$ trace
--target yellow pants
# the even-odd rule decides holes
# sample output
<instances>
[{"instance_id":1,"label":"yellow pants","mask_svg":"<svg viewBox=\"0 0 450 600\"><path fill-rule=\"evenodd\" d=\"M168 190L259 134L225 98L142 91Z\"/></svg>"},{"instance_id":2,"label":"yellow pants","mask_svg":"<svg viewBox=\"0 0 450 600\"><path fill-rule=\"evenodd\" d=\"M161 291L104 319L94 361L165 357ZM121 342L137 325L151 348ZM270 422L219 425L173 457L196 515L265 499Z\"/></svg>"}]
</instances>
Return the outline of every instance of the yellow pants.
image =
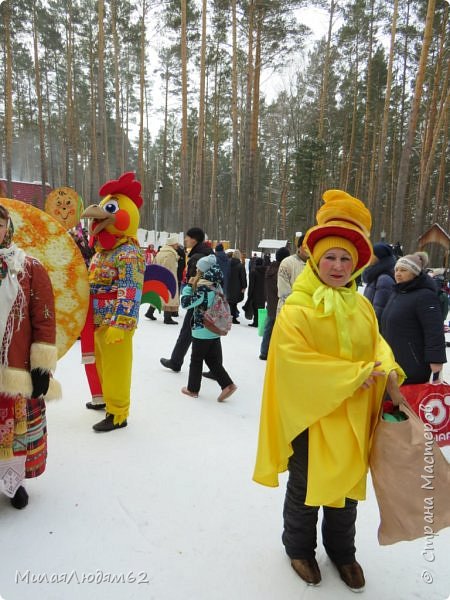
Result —
<instances>
[{"instance_id":1,"label":"yellow pants","mask_svg":"<svg viewBox=\"0 0 450 600\"><path fill-rule=\"evenodd\" d=\"M102 388L103 399L106 404L106 412L110 414L114 415L114 424L120 424L128 417L130 404L130 398L132 363L133 353L132 342L134 331L125 331L124 339L120 343L110 344L105 344L105 335L108 327L101 327L95 330L94 338L96 366Z\"/></svg>"}]
</instances>

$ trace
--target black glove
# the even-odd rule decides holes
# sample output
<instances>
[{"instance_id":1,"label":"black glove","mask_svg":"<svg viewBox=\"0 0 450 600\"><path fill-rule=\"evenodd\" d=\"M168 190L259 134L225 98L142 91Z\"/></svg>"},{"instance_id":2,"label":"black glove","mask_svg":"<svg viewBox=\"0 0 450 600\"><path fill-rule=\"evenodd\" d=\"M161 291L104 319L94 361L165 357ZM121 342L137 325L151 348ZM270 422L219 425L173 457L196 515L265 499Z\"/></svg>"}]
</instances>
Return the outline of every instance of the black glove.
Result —
<instances>
[{"instance_id":1,"label":"black glove","mask_svg":"<svg viewBox=\"0 0 450 600\"><path fill-rule=\"evenodd\" d=\"M38 368L31 370L31 376L33 389L32 390L32 398L37 398L41 396L45 396L48 392L50 377L50 373L42 370Z\"/></svg>"}]
</instances>

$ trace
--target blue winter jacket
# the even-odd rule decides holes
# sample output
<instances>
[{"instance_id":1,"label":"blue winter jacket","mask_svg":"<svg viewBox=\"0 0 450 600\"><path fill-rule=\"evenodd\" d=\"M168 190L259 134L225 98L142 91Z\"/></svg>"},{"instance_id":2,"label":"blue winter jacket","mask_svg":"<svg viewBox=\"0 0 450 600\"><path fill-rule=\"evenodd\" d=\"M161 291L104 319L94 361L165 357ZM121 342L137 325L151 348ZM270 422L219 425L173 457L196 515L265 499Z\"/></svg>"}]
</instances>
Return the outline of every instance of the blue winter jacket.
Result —
<instances>
[{"instance_id":1,"label":"blue winter jacket","mask_svg":"<svg viewBox=\"0 0 450 600\"><path fill-rule=\"evenodd\" d=\"M363 274L363 281L367 284L364 290L364 295L372 304L376 314L379 324L380 324L383 311L393 290L395 283L394 274L395 258L392 256L386 256L381 259L375 264L366 268Z\"/></svg>"}]
</instances>

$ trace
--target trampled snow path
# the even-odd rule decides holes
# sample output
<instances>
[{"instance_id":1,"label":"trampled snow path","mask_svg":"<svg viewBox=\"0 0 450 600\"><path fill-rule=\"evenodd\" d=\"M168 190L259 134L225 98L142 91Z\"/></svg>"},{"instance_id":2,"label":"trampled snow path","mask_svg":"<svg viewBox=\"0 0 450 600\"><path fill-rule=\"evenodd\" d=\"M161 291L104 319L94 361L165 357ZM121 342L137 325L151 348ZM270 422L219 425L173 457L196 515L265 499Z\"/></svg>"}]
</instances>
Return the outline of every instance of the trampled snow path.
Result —
<instances>
[{"instance_id":1,"label":"trampled snow path","mask_svg":"<svg viewBox=\"0 0 450 600\"><path fill-rule=\"evenodd\" d=\"M189 399L179 392L187 380L187 361L178 375L159 365L159 357L169 355L180 328L142 319L135 337L133 401L128 428L107 434L95 434L90 427L102 416L83 407L89 396L77 343L59 363L56 376L63 385L64 399L48 405L49 457L46 474L27 484L31 504L23 512L13 509L5 497L0 497L1 543L0 596L7 600L250 600L349 599L355 597L340 580L319 543L318 560L324 578L319 588L308 588L293 571L281 545L282 508L286 475L278 489L264 488L251 481L258 428L261 388L265 364L258 360L260 338L254 328L248 327L244 318L223 341L225 365L240 388L225 404L217 404L218 384L204 379L200 399ZM378 509L370 485L367 502L360 503L357 525L357 556L366 573L365 600L445 600L450 595L450 528L433 540L432 562L427 562L422 553L427 545L425 539L381 548L377 543Z\"/></svg>"}]
</instances>

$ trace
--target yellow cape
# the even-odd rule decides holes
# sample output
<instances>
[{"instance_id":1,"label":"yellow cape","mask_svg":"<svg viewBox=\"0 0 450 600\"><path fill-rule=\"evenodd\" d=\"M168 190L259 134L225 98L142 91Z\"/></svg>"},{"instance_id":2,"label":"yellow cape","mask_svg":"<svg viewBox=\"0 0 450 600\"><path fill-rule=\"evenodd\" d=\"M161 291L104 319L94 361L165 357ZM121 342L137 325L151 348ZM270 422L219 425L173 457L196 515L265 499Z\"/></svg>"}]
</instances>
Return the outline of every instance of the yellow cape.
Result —
<instances>
[{"instance_id":1,"label":"yellow cape","mask_svg":"<svg viewBox=\"0 0 450 600\"><path fill-rule=\"evenodd\" d=\"M308 482L306 504L313 506L324 505L338 507L344 506L345 497L361 500L365 499L369 449L374 429L378 419L387 377L378 377L375 384L367 390L360 387L373 370L375 361L382 362L378 370L384 370L387 374L395 368L402 382L404 374L395 361L391 349L379 333L376 316L370 303L356 291L356 286L335 289L324 286L308 264L295 282L293 292L277 318L271 340L264 385L257 456L254 477L255 482L274 487L278 485L278 473L286 471L289 458L293 452L291 443L304 429L309 429Z\"/></svg>"}]
</instances>

